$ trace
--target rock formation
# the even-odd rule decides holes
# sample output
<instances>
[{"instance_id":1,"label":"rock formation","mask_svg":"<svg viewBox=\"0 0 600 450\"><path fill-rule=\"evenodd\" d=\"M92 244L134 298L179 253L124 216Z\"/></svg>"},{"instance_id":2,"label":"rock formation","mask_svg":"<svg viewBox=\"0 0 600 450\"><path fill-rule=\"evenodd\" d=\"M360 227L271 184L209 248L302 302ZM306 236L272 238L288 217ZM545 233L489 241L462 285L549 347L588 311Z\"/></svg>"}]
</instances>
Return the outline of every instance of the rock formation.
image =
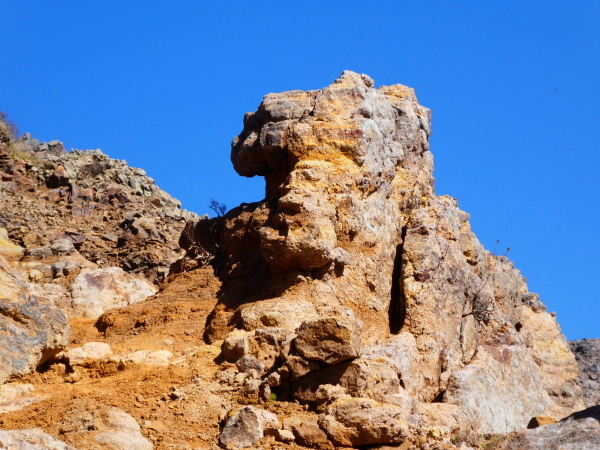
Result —
<instances>
[{"instance_id":1,"label":"rock formation","mask_svg":"<svg viewBox=\"0 0 600 450\"><path fill-rule=\"evenodd\" d=\"M580 368L579 378L582 384L584 401L585 405L589 407L600 405L600 339L581 339L583 340L569 342Z\"/></svg>"},{"instance_id":2,"label":"rock formation","mask_svg":"<svg viewBox=\"0 0 600 450\"><path fill-rule=\"evenodd\" d=\"M600 448L600 427L598 423L600 419L600 406L595 406L573 414L557 423L538 428L514 433L507 438L488 447L492 450L520 450L524 449L539 450L558 449L563 450L595 450Z\"/></svg>"},{"instance_id":3,"label":"rock formation","mask_svg":"<svg viewBox=\"0 0 600 450\"><path fill-rule=\"evenodd\" d=\"M245 114L243 132L233 141L231 159L238 174L266 177L266 200L232 209L225 217L188 224L180 243L191 252L198 248L214 253L215 270L224 286L205 333L209 342L225 338L226 348L236 348L227 358L250 357L263 361L259 375L281 374L288 394L303 402L315 402L315 390L323 381L344 386L352 397L379 401L401 408L404 421L423 404L442 402L458 406L460 427L484 433L505 433L525 428L531 419L542 414L561 418L583 407L577 364L557 324L507 258L488 253L470 230L467 214L459 210L455 199L434 194L433 161L429 148L430 112L419 104L412 89L399 85L376 88L369 77L348 71L323 90L267 94L256 112ZM335 441L349 446L371 443L347 436L347 441L336 436ZM390 373L381 383L375 379L379 373ZM269 349L265 351L264 336L270 336ZM237 329L248 332L240 338Z\"/></svg>"},{"instance_id":4,"label":"rock formation","mask_svg":"<svg viewBox=\"0 0 600 450\"><path fill-rule=\"evenodd\" d=\"M68 344L69 326L66 315L49 301L32 295L29 284L20 276L19 272L9 266L5 260L0 254L0 384L6 381L11 377L27 374L56 354Z\"/></svg>"},{"instance_id":5,"label":"rock formation","mask_svg":"<svg viewBox=\"0 0 600 450\"><path fill-rule=\"evenodd\" d=\"M572 342L582 373L557 323L507 258L484 250L454 198L435 195L432 156L429 150L430 111L419 104L413 90L401 85L376 87L370 77L347 71L325 89L267 94L256 112L245 114L243 130L232 142L231 161L240 176L265 176L265 200L240 206L213 220L187 212L140 170L108 157L98 150L66 152L60 141L40 143L27 134L18 139L0 112L0 358L0 422L0 444L16 448L143 449L252 448L277 449L370 447L377 448L453 449L547 447L554 439L578 449L595 445L600 430L595 409L582 410L596 399L596 355L592 341Z\"/></svg>"}]
</instances>

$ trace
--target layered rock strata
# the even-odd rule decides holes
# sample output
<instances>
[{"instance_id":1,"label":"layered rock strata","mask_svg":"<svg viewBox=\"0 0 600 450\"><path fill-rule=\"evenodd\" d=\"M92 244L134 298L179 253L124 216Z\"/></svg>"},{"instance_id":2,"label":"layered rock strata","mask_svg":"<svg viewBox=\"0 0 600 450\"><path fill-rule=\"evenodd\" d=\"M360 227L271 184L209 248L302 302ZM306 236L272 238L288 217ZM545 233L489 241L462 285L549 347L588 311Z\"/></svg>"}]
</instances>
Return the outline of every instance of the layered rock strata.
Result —
<instances>
[{"instance_id":1,"label":"layered rock strata","mask_svg":"<svg viewBox=\"0 0 600 450\"><path fill-rule=\"evenodd\" d=\"M179 242L192 260L201 252L212 253L215 272L223 283L217 304L208 321L205 338L211 342L224 338L224 356L243 372L256 374L261 382L249 390L264 395L272 390L314 406L325 400L321 425L337 445L358 445L401 441L407 425L435 415L437 402L453 408L449 428L457 425L482 433L505 433L525 428L535 416L546 415L559 419L583 407L577 364L553 316L548 314L536 294L530 293L523 277L507 258L487 252L470 229L468 215L460 210L455 199L434 194L433 158L429 150L430 111L419 104L413 90L401 85L376 87L370 77L346 71L331 85L317 91L294 91L266 95L256 112L244 115L244 128L232 144L231 160L239 175L266 177L266 200L239 206L220 218L188 222ZM356 404L346 399L319 400L319 387L325 383L343 388L357 402L394 427L359 431L360 413L343 413Z\"/></svg>"}]
</instances>

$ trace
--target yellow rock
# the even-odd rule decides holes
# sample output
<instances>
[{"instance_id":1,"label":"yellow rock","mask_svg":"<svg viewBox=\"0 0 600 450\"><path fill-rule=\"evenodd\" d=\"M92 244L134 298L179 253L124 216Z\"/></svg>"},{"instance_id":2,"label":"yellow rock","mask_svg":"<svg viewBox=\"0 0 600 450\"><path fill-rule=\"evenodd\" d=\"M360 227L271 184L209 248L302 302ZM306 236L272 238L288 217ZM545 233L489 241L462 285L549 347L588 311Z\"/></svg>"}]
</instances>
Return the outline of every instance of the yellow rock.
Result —
<instances>
[{"instance_id":1,"label":"yellow rock","mask_svg":"<svg viewBox=\"0 0 600 450\"><path fill-rule=\"evenodd\" d=\"M9 241L7 232L4 228L0 228L0 255L1 255L7 258L16 257L20 256L23 252L23 248L19 246L14 244Z\"/></svg>"}]
</instances>

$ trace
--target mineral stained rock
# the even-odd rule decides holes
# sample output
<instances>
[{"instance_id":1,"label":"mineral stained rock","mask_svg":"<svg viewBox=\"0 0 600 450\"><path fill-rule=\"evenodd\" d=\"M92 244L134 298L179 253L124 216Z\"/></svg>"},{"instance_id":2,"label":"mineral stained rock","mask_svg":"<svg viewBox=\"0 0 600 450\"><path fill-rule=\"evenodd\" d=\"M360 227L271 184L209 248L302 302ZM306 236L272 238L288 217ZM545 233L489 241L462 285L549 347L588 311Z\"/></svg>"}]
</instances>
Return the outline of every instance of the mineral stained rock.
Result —
<instances>
[{"instance_id":1,"label":"mineral stained rock","mask_svg":"<svg viewBox=\"0 0 600 450\"><path fill-rule=\"evenodd\" d=\"M320 420L320 425L338 446L354 446L387 443L400 443L408 436L408 425L406 421L406 411L394 405L380 404L371 399L357 398L344 398L336 401L329 406Z\"/></svg>"},{"instance_id":2,"label":"mineral stained rock","mask_svg":"<svg viewBox=\"0 0 600 450\"><path fill-rule=\"evenodd\" d=\"M222 432L220 438L221 445L227 448L249 447L264 436L265 430L269 428L278 429L278 420L276 415L270 412L251 406L247 406L230 412L227 418Z\"/></svg>"},{"instance_id":3,"label":"mineral stained rock","mask_svg":"<svg viewBox=\"0 0 600 450\"><path fill-rule=\"evenodd\" d=\"M210 342L228 338L226 352L230 361L246 354L256 357L239 333L275 328L289 338L261 351L264 359L269 361L264 378L277 371L291 395L305 402L315 402L320 373L325 377L320 383L341 384L359 404L404 420L415 406L441 402L453 405L451 425L486 433L504 433L525 428L533 417L545 415L559 419L583 408L577 363L556 322L508 259L486 251L469 227L469 215L459 209L454 198L434 194L433 157L429 150L430 111L419 104L413 90L401 85L374 87L373 79L347 70L330 85L317 91L293 91L266 95L256 112L245 114L243 131L232 142L231 161L239 175L266 177L266 200L239 206L220 218L188 222L179 243L188 251L180 267L197 257L199 249L213 255L213 266L222 283L218 303L209 317L204 337ZM375 430L371 414L340 413L354 404L342 398L330 406L323 424L334 441L344 445L400 442L405 429L401 424ZM355 324L343 323L339 318L355 317ZM389 375L381 385L378 370Z\"/></svg>"},{"instance_id":4,"label":"mineral stained rock","mask_svg":"<svg viewBox=\"0 0 600 450\"><path fill-rule=\"evenodd\" d=\"M571 348L574 353L580 368L579 378L583 386L584 400L586 406L590 407L600 404L600 339L581 339L583 340L571 341L570 344Z\"/></svg>"},{"instance_id":5,"label":"mineral stained rock","mask_svg":"<svg viewBox=\"0 0 600 450\"><path fill-rule=\"evenodd\" d=\"M24 280L17 270L10 267L4 258L0 255L0 331L0 383L4 382L11 377L26 374L50 358L68 344L69 325L65 314L46 299L32 295L29 283Z\"/></svg>"}]
</instances>

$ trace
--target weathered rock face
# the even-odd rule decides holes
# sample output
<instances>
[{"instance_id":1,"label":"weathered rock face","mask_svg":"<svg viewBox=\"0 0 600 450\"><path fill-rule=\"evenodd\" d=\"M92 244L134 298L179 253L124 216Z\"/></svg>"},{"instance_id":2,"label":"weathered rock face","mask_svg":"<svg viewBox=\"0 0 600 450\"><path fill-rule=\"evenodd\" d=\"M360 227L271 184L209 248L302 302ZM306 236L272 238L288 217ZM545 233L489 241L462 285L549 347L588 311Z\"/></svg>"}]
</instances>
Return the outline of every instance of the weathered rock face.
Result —
<instances>
[{"instance_id":1,"label":"weathered rock face","mask_svg":"<svg viewBox=\"0 0 600 450\"><path fill-rule=\"evenodd\" d=\"M0 383L5 382L10 377L26 374L47 360L67 345L69 333L69 326L66 315L58 309L49 301L31 294L29 283L24 280L16 270L11 268L4 258L0 255L0 331Z\"/></svg>"},{"instance_id":2,"label":"weathered rock face","mask_svg":"<svg viewBox=\"0 0 600 450\"><path fill-rule=\"evenodd\" d=\"M600 339L583 339L576 341L571 341L570 346L575 356L580 368L579 378L582 384L585 405L589 407L600 404Z\"/></svg>"},{"instance_id":3,"label":"weathered rock face","mask_svg":"<svg viewBox=\"0 0 600 450\"><path fill-rule=\"evenodd\" d=\"M66 310L72 315L76 316L97 318L105 311L112 308L125 306L139 302L156 293L157 289L143 278L128 274L118 267L111 267L102 269L84 269L78 275L70 288L69 296L59 303Z\"/></svg>"},{"instance_id":4,"label":"weathered rock face","mask_svg":"<svg viewBox=\"0 0 600 450\"><path fill-rule=\"evenodd\" d=\"M294 91L266 95L257 111L245 115L243 132L233 141L231 159L239 175L266 177L266 200L240 206L220 218L188 223L180 241L192 260L201 250L213 253L215 271L223 283L219 302L209 319L205 337L209 342L225 338L236 328L248 331L276 328L285 338L273 345L261 377L276 373L283 380L281 386L302 401L315 402L319 382L342 385L351 396L380 402L386 414L399 408L406 417L418 403L445 402L457 406L453 410L460 426L480 432L503 433L524 428L534 416L548 415L559 419L583 407L576 362L553 316L547 313L536 295L529 292L524 279L507 258L486 252L470 229L467 214L459 210L455 199L435 195L433 187L433 158L429 151L430 111L419 105L412 89L399 85L376 88L369 77L346 71L332 85L318 91ZM365 438L353 438L355 431L328 431L335 441L344 445L399 442L380 429ZM229 342L228 355L257 357L244 342ZM327 430L340 430L347 426L335 418ZM339 317L356 317L355 325L340 323ZM381 373L387 373L385 387L377 380Z\"/></svg>"},{"instance_id":5,"label":"weathered rock face","mask_svg":"<svg viewBox=\"0 0 600 450\"><path fill-rule=\"evenodd\" d=\"M573 414L557 423L516 433L488 448L495 450L545 450L549 449L572 450L595 450L600 448L600 406L595 406Z\"/></svg>"},{"instance_id":6,"label":"weathered rock face","mask_svg":"<svg viewBox=\"0 0 600 450\"><path fill-rule=\"evenodd\" d=\"M17 257L24 253L25 261L40 273L38 281L50 281L58 275L51 267L57 256L76 254L101 267L117 266L129 272L142 274L151 281L162 282L168 274L170 264L181 257L177 241L185 222L198 216L182 209L179 201L160 189L142 169L129 167L125 161L112 159L98 150L73 150L68 154L57 140L42 144L26 135L21 138L7 137L6 143L0 143L0 203L3 207L0 213L0 227L6 228L7 234L0 233L0 250L17 252ZM18 247L6 247L5 238L9 240Z\"/></svg>"}]
</instances>

